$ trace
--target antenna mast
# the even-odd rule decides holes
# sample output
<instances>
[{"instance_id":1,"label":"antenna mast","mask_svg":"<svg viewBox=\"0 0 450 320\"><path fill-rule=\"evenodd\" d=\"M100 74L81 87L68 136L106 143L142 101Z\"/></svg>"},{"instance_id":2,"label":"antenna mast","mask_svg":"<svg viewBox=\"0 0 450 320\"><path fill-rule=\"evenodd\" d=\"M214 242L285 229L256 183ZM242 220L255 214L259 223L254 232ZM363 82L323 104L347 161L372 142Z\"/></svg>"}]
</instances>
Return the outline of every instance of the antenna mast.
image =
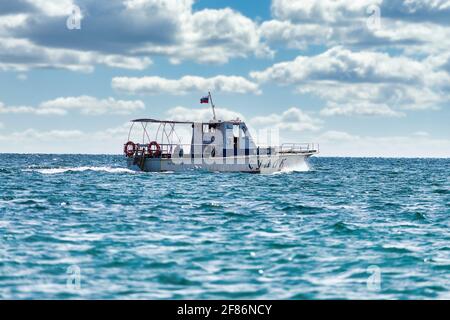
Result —
<instances>
[{"instance_id":1,"label":"antenna mast","mask_svg":"<svg viewBox=\"0 0 450 320\"><path fill-rule=\"evenodd\" d=\"M213 115L213 120L217 120L216 118L215 107L213 103L212 97L210 92L208 92L209 97L211 106L212 107Z\"/></svg>"}]
</instances>

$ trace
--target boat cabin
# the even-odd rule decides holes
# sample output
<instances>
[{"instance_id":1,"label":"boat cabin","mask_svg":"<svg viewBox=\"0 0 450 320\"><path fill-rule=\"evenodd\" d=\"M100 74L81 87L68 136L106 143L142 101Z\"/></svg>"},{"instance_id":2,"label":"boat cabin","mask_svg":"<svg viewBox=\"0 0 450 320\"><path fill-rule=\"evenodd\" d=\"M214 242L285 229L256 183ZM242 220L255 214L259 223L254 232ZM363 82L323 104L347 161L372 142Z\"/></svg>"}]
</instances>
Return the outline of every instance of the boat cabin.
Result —
<instances>
[{"instance_id":1,"label":"boat cabin","mask_svg":"<svg viewBox=\"0 0 450 320\"><path fill-rule=\"evenodd\" d=\"M206 153L212 157L248 156L256 153L258 149L245 123L239 119L227 121L216 120L212 120L208 122L178 121L149 119L134 119L128 135L128 141L125 145L125 154L130 157L136 155L146 155L149 157L171 158L176 151L176 156L185 157L189 154L191 158L201 157ZM141 129L141 143L135 143L131 140L133 131L136 126ZM190 133L190 143L182 139L186 134L189 129ZM184 133L180 135L176 131Z\"/></svg>"}]
</instances>

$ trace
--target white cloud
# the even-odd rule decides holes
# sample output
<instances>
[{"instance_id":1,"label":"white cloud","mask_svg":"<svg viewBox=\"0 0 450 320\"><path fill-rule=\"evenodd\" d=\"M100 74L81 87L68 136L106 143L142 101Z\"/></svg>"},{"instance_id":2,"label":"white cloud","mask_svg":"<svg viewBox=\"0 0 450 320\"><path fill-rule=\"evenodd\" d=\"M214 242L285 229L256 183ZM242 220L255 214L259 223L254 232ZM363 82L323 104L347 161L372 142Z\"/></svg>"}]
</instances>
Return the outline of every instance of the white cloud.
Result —
<instances>
[{"instance_id":1,"label":"white cloud","mask_svg":"<svg viewBox=\"0 0 450 320\"><path fill-rule=\"evenodd\" d=\"M203 122L207 122L213 118L212 112L211 108L198 108L193 109L179 106L167 110L167 115L169 119L177 121L188 121ZM238 118L245 121L245 117L241 113L225 108L219 107L221 108L216 108L216 113L217 119L222 120L233 120Z\"/></svg>"},{"instance_id":2,"label":"white cloud","mask_svg":"<svg viewBox=\"0 0 450 320\"><path fill-rule=\"evenodd\" d=\"M96 64L102 64L112 67L141 70L151 65L151 55L166 55L173 64L186 60L191 60L201 63L226 63L232 58L253 56L262 57L269 57L273 54L268 46L260 40L258 24L236 11L229 8L219 9L205 9L196 11L192 9L193 0L112 0L104 3L95 1L77 1L83 17L80 30L67 30L66 21L71 12L73 1L42 1L29 1L28 7L18 5L14 13L6 15L0 20L0 40L3 44L0 48L0 70L26 70L30 68L62 68L74 71L91 72Z\"/></svg>"},{"instance_id":3,"label":"white cloud","mask_svg":"<svg viewBox=\"0 0 450 320\"><path fill-rule=\"evenodd\" d=\"M248 122L249 126L257 128L265 128L282 129L294 131L303 131L305 130L316 131L320 129L322 121L307 114L298 108L293 107L284 111L280 114L271 114L263 116L256 116L249 119ZM212 112L211 108L186 108L181 106L177 106L168 110L167 113L168 118L177 121L187 121L206 122L212 119ZM221 107L216 109L217 118L221 120L231 120L238 119L246 121L246 117L241 113L225 108Z\"/></svg>"},{"instance_id":4,"label":"white cloud","mask_svg":"<svg viewBox=\"0 0 450 320\"><path fill-rule=\"evenodd\" d=\"M95 64L103 64L108 66L128 69L141 70L145 69L152 63L151 59L147 57L127 57L115 54L105 55L94 52L73 50L71 49L63 49L47 48L42 46L38 46L28 40L8 38L0 38L2 45L0 48L0 70L10 70L25 71L31 68L59 68L73 71L92 72Z\"/></svg>"},{"instance_id":5,"label":"white cloud","mask_svg":"<svg viewBox=\"0 0 450 320\"><path fill-rule=\"evenodd\" d=\"M332 115L336 114L347 115L355 114L364 115L375 115L398 116L402 114L392 108L409 109L433 109L449 100L448 87L450 80L450 75L443 71L435 69L438 62L426 59L421 61L405 57L398 57L372 51L364 51L354 52L342 47L335 47L315 56L299 56L291 61L277 63L262 71L251 72L250 76L260 82L272 82L282 85L294 85L298 93L315 95L325 100L327 107L321 113L325 115Z\"/></svg>"},{"instance_id":6,"label":"white cloud","mask_svg":"<svg viewBox=\"0 0 450 320\"><path fill-rule=\"evenodd\" d=\"M404 116L404 113L392 110L390 107L384 104L377 104L365 103L361 102L358 104L343 104L329 103L325 108L321 110L320 114L326 116L342 115L345 116L353 115L372 116L378 116L399 117Z\"/></svg>"},{"instance_id":7,"label":"white cloud","mask_svg":"<svg viewBox=\"0 0 450 320\"><path fill-rule=\"evenodd\" d=\"M191 33L187 33L184 44L180 49L180 53L182 57L193 59L203 62L223 63L227 62L230 58L239 57L246 57L252 53L258 56L271 56L272 53L270 49L260 42L258 27L252 20L233 10L227 8L218 10L208 9L196 12L192 15L190 23Z\"/></svg>"},{"instance_id":8,"label":"white cloud","mask_svg":"<svg viewBox=\"0 0 450 320\"><path fill-rule=\"evenodd\" d=\"M252 72L251 76L260 81L265 81L272 80L283 83L298 83L307 80L330 80L346 82L411 82L418 83L422 82L427 75L423 72L429 71L426 66L417 61L403 57L392 57L385 53L381 53L372 51L364 51L354 52L339 46L330 49L325 52L315 56L298 56L295 60L291 61L278 63L261 72Z\"/></svg>"},{"instance_id":9,"label":"white cloud","mask_svg":"<svg viewBox=\"0 0 450 320\"><path fill-rule=\"evenodd\" d=\"M163 93L178 94L185 94L189 92L207 92L208 90L218 92L247 93L252 93L259 94L260 92L257 84L239 76L228 76L221 75L210 78L206 78L197 76L185 76L179 79L173 80L155 76L151 76L138 78L134 77L114 77L112 80L112 86L114 89L134 94L159 94Z\"/></svg>"},{"instance_id":10,"label":"white cloud","mask_svg":"<svg viewBox=\"0 0 450 320\"><path fill-rule=\"evenodd\" d=\"M28 129L21 132L14 132L8 135L0 136L0 139L6 140L7 139L13 140L18 142L22 142L26 140L37 141L52 141L60 139L65 140L70 140L77 139L83 136L85 134L79 130L59 130L39 131L35 129Z\"/></svg>"},{"instance_id":11,"label":"white cloud","mask_svg":"<svg viewBox=\"0 0 450 320\"><path fill-rule=\"evenodd\" d=\"M435 54L448 51L450 28L449 18L450 8L447 0L432 0L428 1L420 0L392 0L388 1L378 0L308 0L304 1L290 0L273 0L271 9L274 20L262 24L279 25L285 25L285 30L276 30L268 33L263 33L263 37L270 43L283 41L287 46L304 49L305 45L314 45L321 44L327 47L338 45L343 45L356 48L378 48L382 49L391 48L402 50L405 55L414 56L421 54ZM374 21L376 15L373 10L377 10L380 14L380 23L374 28L368 27L368 22ZM301 30L318 29L317 35L310 34L304 39ZM324 37L325 30L329 30L326 37Z\"/></svg>"},{"instance_id":12,"label":"white cloud","mask_svg":"<svg viewBox=\"0 0 450 320\"><path fill-rule=\"evenodd\" d=\"M68 13L70 13L72 8L76 1L68 0L28 0L28 2L36 7L36 9L49 16L68 16Z\"/></svg>"},{"instance_id":13,"label":"white cloud","mask_svg":"<svg viewBox=\"0 0 450 320\"><path fill-rule=\"evenodd\" d=\"M297 87L297 92L301 94L312 94L326 101L326 106L332 109L340 106L347 109L346 115L350 115L349 111L353 110L355 114L380 115L381 110L388 116L394 116L395 112L399 117L401 112L393 109L394 108L405 110L422 110L427 109L436 110L438 105L447 99L445 95L426 87L420 87L412 85L385 83L348 83L325 81L320 82L313 82ZM377 112L375 108L379 109Z\"/></svg>"},{"instance_id":14,"label":"white cloud","mask_svg":"<svg viewBox=\"0 0 450 320\"><path fill-rule=\"evenodd\" d=\"M103 114L107 113L120 114L128 114L138 110L142 110L146 107L143 102L139 100L117 100L111 97L104 99L99 99L89 96L79 96L77 97L62 97L43 102L38 107L42 109L77 110L84 114Z\"/></svg>"},{"instance_id":15,"label":"white cloud","mask_svg":"<svg viewBox=\"0 0 450 320\"><path fill-rule=\"evenodd\" d=\"M336 22L353 17L359 17L365 13L365 9L370 5L378 5L382 3L382 0L360 0L356 1L346 0L306 0L302 1L292 0L272 0L272 13L277 19L295 21L293 22L304 21L329 22Z\"/></svg>"},{"instance_id":16,"label":"white cloud","mask_svg":"<svg viewBox=\"0 0 450 320\"><path fill-rule=\"evenodd\" d=\"M280 114L272 114L264 116L257 116L251 119L250 122L254 127L262 128L261 127L277 129L283 130L300 131L310 130L311 131L316 131L320 129L322 122L320 119L312 117L296 107L292 107L285 111Z\"/></svg>"},{"instance_id":17,"label":"white cloud","mask_svg":"<svg viewBox=\"0 0 450 320\"><path fill-rule=\"evenodd\" d=\"M327 131L316 138L320 145L321 155L326 156L349 156L362 157L366 156L371 157L442 157L446 158L450 157L450 139L432 137L428 135L417 135L415 132L409 135L387 136L366 136L356 135L340 131Z\"/></svg>"},{"instance_id":18,"label":"white cloud","mask_svg":"<svg viewBox=\"0 0 450 320\"><path fill-rule=\"evenodd\" d=\"M37 46L29 41L24 39L2 38L0 40L2 44L0 47L0 70L12 70L25 71L31 68L43 68L50 67L66 69L74 71L79 71L88 72L92 71L92 58L89 54L83 53L78 54L72 50L52 49L48 49L44 47Z\"/></svg>"},{"instance_id":19,"label":"white cloud","mask_svg":"<svg viewBox=\"0 0 450 320\"><path fill-rule=\"evenodd\" d=\"M0 152L17 153L78 153L97 154L102 153L121 154L123 149L123 143L126 142L128 132L130 125L125 124L120 126L91 132L74 129L60 130L46 130L28 129L21 131L17 131L0 134L0 141L5 141L9 142L0 144Z\"/></svg>"},{"instance_id":20,"label":"white cloud","mask_svg":"<svg viewBox=\"0 0 450 320\"><path fill-rule=\"evenodd\" d=\"M358 137L352 135L346 132L333 130L329 130L321 134L319 140L322 141L351 141Z\"/></svg>"},{"instance_id":21,"label":"white cloud","mask_svg":"<svg viewBox=\"0 0 450 320\"><path fill-rule=\"evenodd\" d=\"M95 63L103 64L110 67L114 67L118 68L134 70L145 70L148 66L152 64L152 60L147 57L130 57L118 55L101 55L96 57Z\"/></svg>"},{"instance_id":22,"label":"white cloud","mask_svg":"<svg viewBox=\"0 0 450 320\"><path fill-rule=\"evenodd\" d=\"M133 53L154 54L162 54L168 56L172 63L179 63L184 60L193 60L200 63L213 63L220 64L228 62L230 59L239 57L244 58L250 55L254 55L258 57L272 57L273 53L268 46L261 41L257 24L240 13L229 8L223 9L206 9L188 14L184 18L178 34L178 41L172 44L154 45L144 45L132 50Z\"/></svg>"},{"instance_id":23,"label":"white cloud","mask_svg":"<svg viewBox=\"0 0 450 320\"><path fill-rule=\"evenodd\" d=\"M424 131L417 131L412 134L414 135L422 137L427 137L431 135L428 132Z\"/></svg>"},{"instance_id":24,"label":"white cloud","mask_svg":"<svg viewBox=\"0 0 450 320\"><path fill-rule=\"evenodd\" d=\"M25 114L46 115L62 115L66 114L66 111L61 109L49 108L39 108L28 106L6 106L4 103L0 102L0 114Z\"/></svg>"},{"instance_id":25,"label":"white cloud","mask_svg":"<svg viewBox=\"0 0 450 320\"><path fill-rule=\"evenodd\" d=\"M19 26L26 22L27 15L25 14L8 14L6 15L1 15L0 24L0 35L5 34L6 34L6 30L9 28L14 28Z\"/></svg>"},{"instance_id":26,"label":"white cloud","mask_svg":"<svg viewBox=\"0 0 450 320\"><path fill-rule=\"evenodd\" d=\"M262 38L272 44L286 44L288 48L306 49L309 46L316 44L321 44L327 41L329 41L332 35L332 28L324 25L314 24L294 24L289 21L269 20L271 21L264 21L260 27L260 33Z\"/></svg>"},{"instance_id":27,"label":"white cloud","mask_svg":"<svg viewBox=\"0 0 450 320\"><path fill-rule=\"evenodd\" d=\"M127 114L144 109L145 107L144 103L140 100L117 100L111 97L104 99L100 99L93 97L83 95L85 96L69 97L61 97L40 103L38 107L26 106L6 106L4 103L0 102L0 113L9 114L24 114L47 115L64 115L71 110L76 110L84 114L94 115L105 114Z\"/></svg>"}]
</instances>

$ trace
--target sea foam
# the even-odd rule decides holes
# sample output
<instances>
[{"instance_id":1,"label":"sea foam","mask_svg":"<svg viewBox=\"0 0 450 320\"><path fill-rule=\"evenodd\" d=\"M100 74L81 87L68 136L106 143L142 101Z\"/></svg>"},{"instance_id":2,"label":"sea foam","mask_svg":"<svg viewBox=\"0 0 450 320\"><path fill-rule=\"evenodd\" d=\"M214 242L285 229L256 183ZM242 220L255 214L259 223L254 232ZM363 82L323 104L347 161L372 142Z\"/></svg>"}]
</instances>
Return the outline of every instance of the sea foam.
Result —
<instances>
[{"instance_id":1,"label":"sea foam","mask_svg":"<svg viewBox=\"0 0 450 320\"><path fill-rule=\"evenodd\" d=\"M107 167L103 166L99 167L91 166L83 166L79 167L74 167L52 168L32 168L22 170L24 171L31 171L38 172L42 174L59 174L69 172L73 172L94 171L98 171L112 173L136 173L136 171L133 171L126 168L114 167Z\"/></svg>"}]
</instances>

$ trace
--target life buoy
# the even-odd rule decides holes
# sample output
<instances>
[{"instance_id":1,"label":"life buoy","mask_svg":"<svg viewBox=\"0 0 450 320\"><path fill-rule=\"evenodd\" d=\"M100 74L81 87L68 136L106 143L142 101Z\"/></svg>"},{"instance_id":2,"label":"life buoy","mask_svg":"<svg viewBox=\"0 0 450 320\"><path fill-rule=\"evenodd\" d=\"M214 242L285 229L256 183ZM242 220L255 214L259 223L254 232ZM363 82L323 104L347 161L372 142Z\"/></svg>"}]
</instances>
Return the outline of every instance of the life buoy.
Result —
<instances>
[{"instance_id":1,"label":"life buoy","mask_svg":"<svg viewBox=\"0 0 450 320\"><path fill-rule=\"evenodd\" d=\"M177 145L174 149L172 156L174 158L183 158L184 154L184 152L180 145Z\"/></svg>"},{"instance_id":2,"label":"life buoy","mask_svg":"<svg viewBox=\"0 0 450 320\"><path fill-rule=\"evenodd\" d=\"M130 141L128 141L124 146L124 152L127 157L129 157L133 156L136 151L136 144L134 142Z\"/></svg>"},{"instance_id":3,"label":"life buoy","mask_svg":"<svg viewBox=\"0 0 450 320\"><path fill-rule=\"evenodd\" d=\"M161 149L159 144L155 141L151 141L148 146L148 152L151 157L157 157L161 155ZM154 146L156 149L151 148Z\"/></svg>"}]
</instances>

